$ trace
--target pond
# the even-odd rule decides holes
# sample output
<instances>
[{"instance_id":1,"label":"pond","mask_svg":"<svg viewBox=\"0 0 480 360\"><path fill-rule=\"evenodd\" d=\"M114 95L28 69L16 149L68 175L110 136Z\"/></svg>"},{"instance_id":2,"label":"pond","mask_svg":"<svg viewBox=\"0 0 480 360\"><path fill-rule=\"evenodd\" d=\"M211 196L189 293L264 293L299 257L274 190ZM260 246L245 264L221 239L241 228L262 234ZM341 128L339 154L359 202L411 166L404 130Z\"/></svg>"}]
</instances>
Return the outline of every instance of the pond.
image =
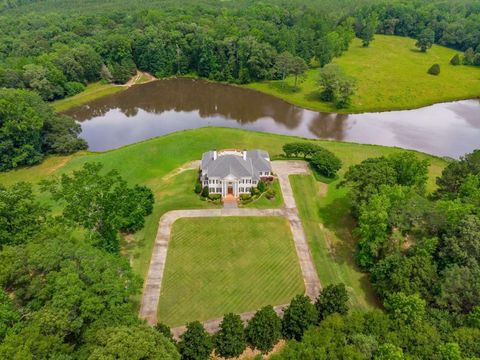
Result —
<instances>
[{"instance_id":1,"label":"pond","mask_svg":"<svg viewBox=\"0 0 480 360\"><path fill-rule=\"evenodd\" d=\"M108 150L180 130L211 126L232 127L281 134L392 146L413 149L441 156L458 157L480 147L480 100L467 100L439 104L412 110L356 114L336 114L311 111L289 104L275 97L238 87L190 79L168 79L131 87L127 90L89 103L65 112L81 123L82 137L88 141L90 150L95 151Z\"/></svg>"}]
</instances>

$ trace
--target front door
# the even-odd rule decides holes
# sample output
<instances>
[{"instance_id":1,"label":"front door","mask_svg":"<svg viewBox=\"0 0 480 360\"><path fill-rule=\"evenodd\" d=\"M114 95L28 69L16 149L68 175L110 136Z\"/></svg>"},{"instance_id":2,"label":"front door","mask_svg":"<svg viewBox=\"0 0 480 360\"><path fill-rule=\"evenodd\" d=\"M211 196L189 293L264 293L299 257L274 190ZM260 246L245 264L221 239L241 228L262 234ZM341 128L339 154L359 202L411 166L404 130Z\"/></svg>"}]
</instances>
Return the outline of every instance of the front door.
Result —
<instances>
[{"instance_id":1,"label":"front door","mask_svg":"<svg viewBox=\"0 0 480 360\"><path fill-rule=\"evenodd\" d=\"M230 195L233 195L233 187L234 186L230 185L229 184L227 192L229 196Z\"/></svg>"}]
</instances>

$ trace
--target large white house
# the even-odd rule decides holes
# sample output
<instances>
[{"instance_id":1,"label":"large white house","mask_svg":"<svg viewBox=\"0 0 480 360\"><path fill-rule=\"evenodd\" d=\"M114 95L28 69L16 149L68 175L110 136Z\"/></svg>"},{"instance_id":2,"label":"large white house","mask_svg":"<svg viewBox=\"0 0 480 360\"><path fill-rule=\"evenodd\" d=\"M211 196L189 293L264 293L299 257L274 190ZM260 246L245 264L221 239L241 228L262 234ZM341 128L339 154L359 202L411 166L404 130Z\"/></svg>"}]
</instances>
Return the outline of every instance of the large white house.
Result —
<instances>
[{"instance_id":1,"label":"large white house","mask_svg":"<svg viewBox=\"0 0 480 360\"><path fill-rule=\"evenodd\" d=\"M238 151L240 150L226 150L218 151L214 150L203 153L201 164L201 171L200 180L203 186L208 186L210 194L220 194L224 197L230 195L237 197L241 194L250 193L251 187L255 187L261 179L272 177L272 170L268 153L262 150Z\"/></svg>"}]
</instances>

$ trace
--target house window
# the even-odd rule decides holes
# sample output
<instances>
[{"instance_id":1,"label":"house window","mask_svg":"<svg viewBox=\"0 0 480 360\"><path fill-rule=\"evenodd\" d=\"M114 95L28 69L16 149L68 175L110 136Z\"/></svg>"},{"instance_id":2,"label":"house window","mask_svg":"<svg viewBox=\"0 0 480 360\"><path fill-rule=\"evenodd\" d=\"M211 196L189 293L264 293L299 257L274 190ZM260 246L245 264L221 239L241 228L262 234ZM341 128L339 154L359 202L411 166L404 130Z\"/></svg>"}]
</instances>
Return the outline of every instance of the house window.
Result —
<instances>
[{"instance_id":1,"label":"house window","mask_svg":"<svg viewBox=\"0 0 480 360\"><path fill-rule=\"evenodd\" d=\"M257 185L257 181L253 181L254 186L256 183Z\"/></svg>"},{"instance_id":2,"label":"house window","mask_svg":"<svg viewBox=\"0 0 480 360\"><path fill-rule=\"evenodd\" d=\"M217 193L221 193L222 190L220 189L222 188L218 188L216 189Z\"/></svg>"},{"instance_id":3,"label":"house window","mask_svg":"<svg viewBox=\"0 0 480 360\"><path fill-rule=\"evenodd\" d=\"M212 193L216 192L215 191L215 188L209 188L209 192Z\"/></svg>"},{"instance_id":4,"label":"house window","mask_svg":"<svg viewBox=\"0 0 480 360\"><path fill-rule=\"evenodd\" d=\"M248 188L245 188L246 192L249 192L250 191L250 187L246 187Z\"/></svg>"},{"instance_id":5,"label":"house window","mask_svg":"<svg viewBox=\"0 0 480 360\"><path fill-rule=\"evenodd\" d=\"M206 180L205 182L204 180L204 185L208 185L208 180Z\"/></svg>"}]
</instances>

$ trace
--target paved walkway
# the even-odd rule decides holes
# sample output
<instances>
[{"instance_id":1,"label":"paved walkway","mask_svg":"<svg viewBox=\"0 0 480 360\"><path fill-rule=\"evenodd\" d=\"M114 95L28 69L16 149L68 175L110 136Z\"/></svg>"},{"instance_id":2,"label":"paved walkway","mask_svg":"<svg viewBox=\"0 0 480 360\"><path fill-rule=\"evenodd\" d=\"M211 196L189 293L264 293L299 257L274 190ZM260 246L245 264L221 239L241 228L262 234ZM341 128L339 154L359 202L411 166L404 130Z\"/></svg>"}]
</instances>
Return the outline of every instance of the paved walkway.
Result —
<instances>
[{"instance_id":1,"label":"paved walkway","mask_svg":"<svg viewBox=\"0 0 480 360\"><path fill-rule=\"evenodd\" d=\"M292 233L296 250L305 284L306 294L314 300L319 294L321 287L298 212L288 176L292 174L304 174L308 172L308 168L304 162L298 161L280 161L272 163L273 170L278 176L286 207L279 209L262 209L246 208L228 209L175 210L166 213L161 217L153 250L148 274L144 286L139 318L146 319L149 324L154 325L157 321L157 310L167 254L167 250L173 223L178 219L184 217L209 217L232 216L283 216L288 219ZM206 330L213 333L217 330L221 319L214 319L204 322ZM252 311L240 315L247 321L253 315ZM184 327L173 329L178 337ZM281 309L282 305L276 308Z\"/></svg>"}]
</instances>

